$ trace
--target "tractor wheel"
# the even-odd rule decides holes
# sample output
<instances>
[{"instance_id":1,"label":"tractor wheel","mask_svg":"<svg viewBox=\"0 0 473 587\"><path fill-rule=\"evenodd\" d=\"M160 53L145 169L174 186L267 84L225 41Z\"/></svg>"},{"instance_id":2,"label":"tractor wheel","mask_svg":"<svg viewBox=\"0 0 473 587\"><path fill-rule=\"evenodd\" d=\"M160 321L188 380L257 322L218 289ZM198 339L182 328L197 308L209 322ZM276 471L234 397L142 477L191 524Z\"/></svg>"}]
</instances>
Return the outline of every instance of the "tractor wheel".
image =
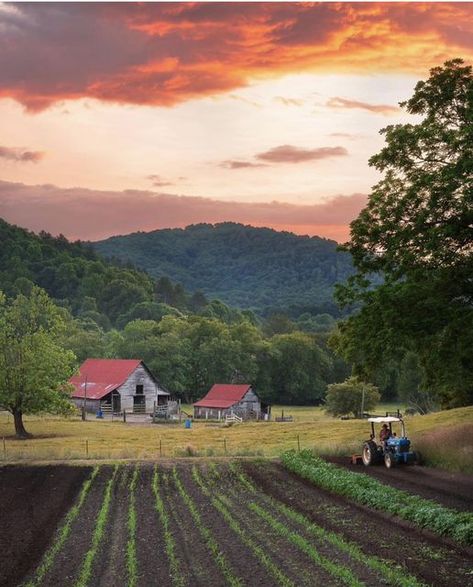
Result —
<instances>
[{"instance_id":1,"label":"tractor wheel","mask_svg":"<svg viewBox=\"0 0 473 587\"><path fill-rule=\"evenodd\" d=\"M372 441L368 441L364 443L362 451L362 461L365 466L370 466L374 464L377 460L377 446L375 442Z\"/></svg>"},{"instance_id":2,"label":"tractor wheel","mask_svg":"<svg viewBox=\"0 0 473 587\"><path fill-rule=\"evenodd\" d=\"M384 461L386 468L390 469L391 468L395 466L395 461L392 454L388 452L386 452L384 456Z\"/></svg>"}]
</instances>

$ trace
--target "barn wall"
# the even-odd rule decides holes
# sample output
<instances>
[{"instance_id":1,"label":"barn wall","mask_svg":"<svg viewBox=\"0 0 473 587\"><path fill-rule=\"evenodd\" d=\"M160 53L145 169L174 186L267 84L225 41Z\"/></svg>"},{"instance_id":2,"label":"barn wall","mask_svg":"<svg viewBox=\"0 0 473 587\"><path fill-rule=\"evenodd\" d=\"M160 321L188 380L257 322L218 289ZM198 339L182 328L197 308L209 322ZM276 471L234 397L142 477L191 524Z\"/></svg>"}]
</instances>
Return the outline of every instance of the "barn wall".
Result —
<instances>
[{"instance_id":1,"label":"barn wall","mask_svg":"<svg viewBox=\"0 0 473 587\"><path fill-rule=\"evenodd\" d=\"M89 412L94 413L98 411L100 406L100 400L95 400L87 399L86 402L86 411ZM78 409L82 411L82 410L84 406L84 399L82 398L72 398L72 401Z\"/></svg>"},{"instance_id":2,"label":"barn wall","mask_svg":"<svg viewBox=\"0 0 473 587\"><path fill-rule=\"evenodd\" d=\"M133 399L136 394L136 385L143 385L143 393L145 397L146 407L146 412L152 412L154 406L154 402L157 401L157 385L143 365L139 365L126 381L116 390L120 393L121 399L121 409L129 412L133 411Z\"/></svg>"},{"instance_id":3,"label":"barn wall","mask_svg":"<svg viewBox=\"0 0 473 587\"><path fill-rule=\"evenodd\" d=\"M251 388L245 395L239 403L234 406L234 412L240 415L240 412L244 413L252 411L258 414L261 412L261 403L257 395L256 395Z\"/></svg>"}]
</instances>

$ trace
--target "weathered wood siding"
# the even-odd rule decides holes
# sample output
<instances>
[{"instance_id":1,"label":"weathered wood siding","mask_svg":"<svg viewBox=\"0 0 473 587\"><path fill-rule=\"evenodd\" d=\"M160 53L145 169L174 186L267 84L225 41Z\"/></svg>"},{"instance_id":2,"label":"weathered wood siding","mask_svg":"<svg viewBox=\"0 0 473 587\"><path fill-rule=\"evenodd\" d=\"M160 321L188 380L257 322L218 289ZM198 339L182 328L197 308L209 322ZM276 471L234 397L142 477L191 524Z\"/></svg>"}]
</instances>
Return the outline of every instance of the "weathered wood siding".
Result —
<instances>
[{"instance_id":1,"label":"weathered wood siding","mask_svg":"<svg viewBox=\"0 0 473 587\"><path fill-rule=\"evenodd\" d=\"M161 395L164 393L142 365L139 365L124 383L117 390L120 395L121 401L121 411L125 410L129 412L133 411L134 403L134 398L136 394L136 385L143 385L143 394L145 398L145 412L152 412L154 406L154 402L157 402L157 396L159 391Z\"/></svg>"},{"instance_id":2,"label":"weathered wood siding","mask_svg":"<svg viewBox=\"0 0 473 587\"><path fill-rule=\"evenodd\" d=\"M243 418L248 418L251 412L252 413L259 417L261 413L261 403L255 392L250 388L243 398L240 401L229 408L224 409L220 408L204 407L194 406L194 418L223 419L228 414L234 413Z\"/></svg>"}]
</instances>

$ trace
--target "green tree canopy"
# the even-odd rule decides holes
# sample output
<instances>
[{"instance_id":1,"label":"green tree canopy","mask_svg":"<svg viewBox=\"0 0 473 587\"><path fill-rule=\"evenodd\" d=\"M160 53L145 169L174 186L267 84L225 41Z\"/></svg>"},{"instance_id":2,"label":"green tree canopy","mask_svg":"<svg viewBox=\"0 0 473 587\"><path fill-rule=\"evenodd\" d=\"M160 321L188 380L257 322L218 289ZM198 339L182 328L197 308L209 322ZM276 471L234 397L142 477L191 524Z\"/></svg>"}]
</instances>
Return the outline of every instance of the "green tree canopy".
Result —
<instances>
[{"instance_id":1,"label":"green tree canopy","mask_svg":"<svg viewBox=\"0 0 473 587\"><path fill-rule=\"evenodd\" d=\"M67 382L75 370L75 357L73 353L62 348L58 341L64 326L61 310L54 305L45 292L35 286L28 297L20 293L12 302L7 302L4 294L0 292L0 406L11 413L14 418L16 435L21 438L29 436L24 427L23 415L43 412L58 413L67 413L72 409L69 397Z\"/></svg>"},{"instance_id":2,"label":"green tree canopy","mask_svg":"<svg viewBox=\"0 0 473 587\"><path fill-rule=\"evenodd\" d=\"M389 126L383 130L387 144L369 163L383 173L383 178L373 189L366 207L351 225L351 240L343 248L352 254L357 273L338 289L338 297L342 304L361 303L361 311L342 325L338 348L346 359L354 362L357 372L370 376L380 362L401 361L405 353L412 352L419 358L423 388L432 390L447 407L473 402L473 98L473 76L471 67L457 58L431 70L429 79L418 83L411 99L401 104L410 114L419 116L419 122Z\"/></svg>"}]
</instances>

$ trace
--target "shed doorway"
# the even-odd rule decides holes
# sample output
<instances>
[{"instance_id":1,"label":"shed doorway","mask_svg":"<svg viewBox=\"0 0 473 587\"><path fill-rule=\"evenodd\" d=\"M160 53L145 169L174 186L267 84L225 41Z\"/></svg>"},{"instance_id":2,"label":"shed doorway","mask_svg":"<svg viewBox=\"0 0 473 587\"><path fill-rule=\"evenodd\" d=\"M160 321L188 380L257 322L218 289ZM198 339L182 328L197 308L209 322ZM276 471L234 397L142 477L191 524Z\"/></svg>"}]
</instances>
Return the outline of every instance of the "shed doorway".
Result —
<instances>
[{"instance_id":1,"label":"shed doorway","mask_svg":"<svg viewBox=\"0 0 473 587\"><path fill-rule=\"evenodd\" d=\"M146 397L142 394L137 394L139 395L134 395L133 400L133 413L145 413L146 409Z\"/></svg>"}]
</instances>

